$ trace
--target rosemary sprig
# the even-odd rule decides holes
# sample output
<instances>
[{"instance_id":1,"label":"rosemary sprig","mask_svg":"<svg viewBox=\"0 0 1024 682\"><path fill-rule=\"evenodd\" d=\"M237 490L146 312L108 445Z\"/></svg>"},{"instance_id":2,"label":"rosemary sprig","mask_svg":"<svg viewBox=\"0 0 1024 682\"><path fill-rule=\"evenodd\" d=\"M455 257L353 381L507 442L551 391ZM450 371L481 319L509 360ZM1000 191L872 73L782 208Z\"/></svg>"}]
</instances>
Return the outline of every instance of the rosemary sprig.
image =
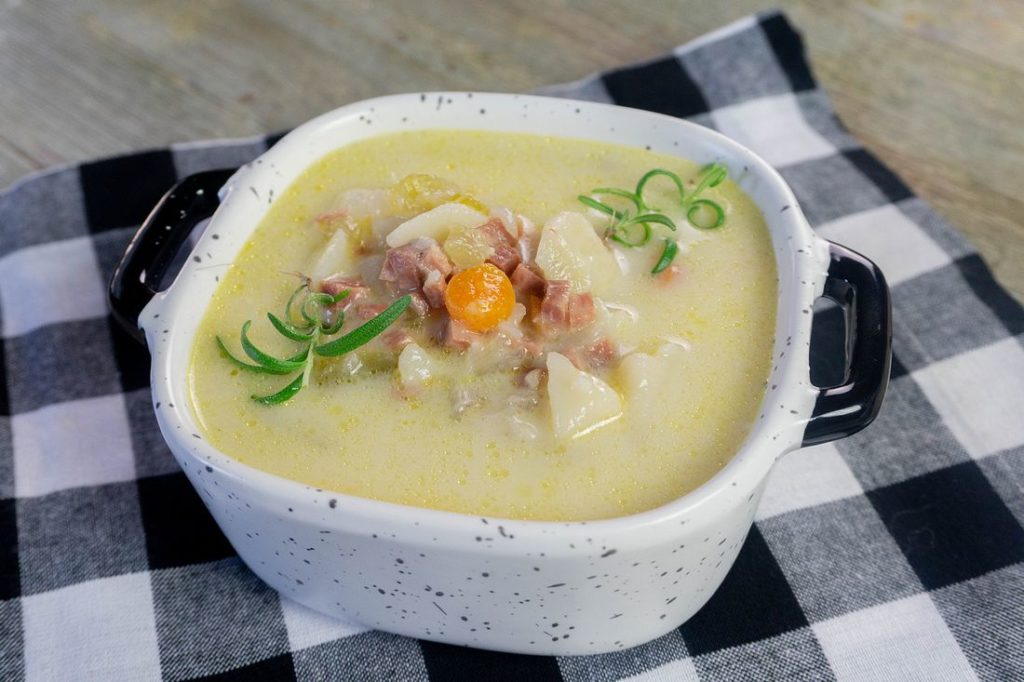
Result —
<instances>
[{"instance_id":1,"label":"rosemary sprig","mask_svg":"<svg viewBox=\"0 0 1024 682\"><path fill-rule=\"evenodd\" d=\"M605 238L627 247L636 248L646 245L653 237L652 225L661 225L675 232L676 228L675 222L661 211L648 205L644 197L644 191L648 183L659 176L667 178L674 185L679 197L679 205L690 224L700 229L712 229L720 227L725 221L725 212L719 203L699 196L707 189L719 186L728 176L728 170L723 164L713 163L701 169L698 182L693 191L686 193L682 179L676 173L662 168L654 168L644 174L638 182L634 191L612 187L595 188L590 195L579 195L578 200L586 206L609 216L611 220L605 234ZM662 253L651 274L658 274L667 268L678 253L678 243L666 236ZM626 200L629 206L619 209L596 197L602 196L615 197Z\"/></svg>"},{"instance_id":2,"label":"rosemary sprig","mask_svg":"<svg viewBox=\"0 0 1024 682\"><path fill-rule=\"evenodd\" d=\"M315 356L335 357L352 351L367 343L380 334L396 321L411 303L411 297L406 295L398 299L382 312L359 327L332 341L321 344L321 339L338 333L344 324L344 313L340 311L335 315L328 309L349 295L349 290L345 290L334 296L324 293L310 291L308 280L295 290L286 303L282 319L268 312L267 317L275 330L285 338L303 344L303 348L292 357L281 359L259 349L248 337L251 319L243 324L240 334L240 344L244 353L254 364L242 360L230 352L221 337L216 336L216 342L224 355L237 366L248 371L277 375L285 375L298 372L297 376L281 390L269 395L251 395L254 401L267 405L281 404L289 400L310 382ZM297 321L295 315L296 308L301 321Z\"/></svg>"}]
</instances>

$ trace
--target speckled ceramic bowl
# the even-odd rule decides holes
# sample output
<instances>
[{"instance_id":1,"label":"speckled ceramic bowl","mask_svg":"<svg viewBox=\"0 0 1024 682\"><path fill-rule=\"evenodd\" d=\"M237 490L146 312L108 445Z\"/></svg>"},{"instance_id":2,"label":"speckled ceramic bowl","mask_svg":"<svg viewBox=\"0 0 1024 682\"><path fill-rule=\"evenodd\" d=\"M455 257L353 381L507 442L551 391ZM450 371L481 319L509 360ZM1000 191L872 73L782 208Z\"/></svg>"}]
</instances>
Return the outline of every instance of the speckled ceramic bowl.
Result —
<instances>
[{"instance_id":1,"label":"speckled ceramic bowl","mask_svg":"<svg viewBox=\"0 0 1024 682\"><path fill-rule=\"evenodd\" d=\"M257 160L234 173L214 172L190 177L169 193L134 239L110 285L113 311L130 328L143 331L152 356L153 399L160 428L174 455L238 554L257 575L284 595L314 609L392 632L455 644L533 654L587 654L625 648L653 639L686 621L711 597L731 566L747 534L769 472L777 458L802 445L846 436L874 419L888 377L889 305L884 279L869 261L814 236L782 177L752 152L713 131L672 118L608 105L536 97L474 93L433 93L394 96L357 103L321 116L295 130ZM270 197L281 194L305 168L333 149L379 133L430 128L456 128L537 133L621 143L704 162L719 161L762 209L771 233L779 272L775 362L763 408L742 448L722 471L696 490L663 507L627 517L591 522L525 522L419 509L315 489L250 468L223 454L203 439L190 406L186 376L190 347L220 271L189 259L173 285L161 293L153 286L191 225L217 209L195 252L218 263L231 262L268 210ZM824 294L837 300L850 314L850 369L844 385L820 390L808 381L808 353L814 300Z\"/></svg>"}]
</instances>

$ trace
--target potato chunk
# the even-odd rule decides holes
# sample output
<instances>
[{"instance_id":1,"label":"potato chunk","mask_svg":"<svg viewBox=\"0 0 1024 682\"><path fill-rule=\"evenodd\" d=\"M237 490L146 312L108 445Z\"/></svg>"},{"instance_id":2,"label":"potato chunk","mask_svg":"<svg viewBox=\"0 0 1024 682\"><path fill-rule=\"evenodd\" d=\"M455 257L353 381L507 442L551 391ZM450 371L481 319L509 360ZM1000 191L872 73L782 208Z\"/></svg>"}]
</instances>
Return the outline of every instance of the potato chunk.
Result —
<instances>
[{"instance_id":1,"label":"potato chunk","mask_svg":"<svg viewBox=\"0 0 1024 682\"><path fill-rule=\"evenodd\" d=\"M338 202L350 218L356 221L377 218L385 214L389 208L388 194L386 190L374 189L349 189L342 193Z\"/></svg>"},{"instance_id":2,"label":"potato chunk","mask_svg":"<svg viewBox=\"0 0 1024 682\"><path fill-rule=\"evenodd\" d=\"M310 277L316 282L336 274L349 275L354 274L357 266L351 237L345 229L337 229L328 241L316 262L310 270Z\"/></svg>"},{"instance_id":3,"label":"potato chunk","mask_svg":"<svg viewBox=\"0 0 1024 682\"><path fill-rule=\"evenodd\" d=\"M457 234L469 229L483 224L488 219L486 215L463 204L454 202L443 204L405 221L388 234L385 241L390 248L399 247L416 239L426 237L443 244L450 234Z\"/></svg>"},{"instance_id":4,"label":"potato chunk","mask_svg":"<svg viewBox=\"0 0 1024 682\"><path fill-rule=\"evenodd\" d=\"M549 280L569 280L574 294L589 291L600 297L610 291L621 275L621 271L612 255L585 216L577 212L561 212L546 222L543 228L535 260Z\"/></svg>"},{"instance_id":5,"label":"potato chunk","mask_svg":"<svg viewBox=\"0 0 1024 682\"><path fill-rule=\"evenodd\" d=\"M547 354L548 392L553 429L556 438L563 441L582 436L617 419L622 413L622 403L619 395L613 388L597 377L577 369L565 356L553 352Z\"/></svg>"},{"instance_id":6,"label":"potato chunk","mask_svg":"<svg viewBox=\"0 0 1024 682\"><path fill-rule=\"evenodd\" d=\"M410 343L403 348L398 359L398 370L401 383L408 388L417 388L432 378L435 372L434 362L420 346L414 343Z\"/></svg>"}]
</instances>

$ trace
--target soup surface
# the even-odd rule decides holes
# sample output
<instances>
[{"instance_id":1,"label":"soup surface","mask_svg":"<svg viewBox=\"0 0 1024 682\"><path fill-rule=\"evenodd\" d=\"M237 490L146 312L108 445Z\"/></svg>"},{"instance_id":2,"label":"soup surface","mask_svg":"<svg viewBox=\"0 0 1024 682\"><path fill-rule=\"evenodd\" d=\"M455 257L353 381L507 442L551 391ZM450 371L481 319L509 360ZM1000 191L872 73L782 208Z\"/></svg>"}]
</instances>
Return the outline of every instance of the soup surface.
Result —
<instances>
[{"instance_id":1,"label":"soup surface","mask_svg":"<svg viewBox=\"0 0 1024 682\"><path fill-rule=\"evenodd\" d=\"M248 465L316 487L409 505L499 517L545 520L583 520L619 516L655 508L696 488L721 468L741 445L760 409L770 365L776 309L777 278L770 237L757 206L728 179L715 185L712 169L644 150L584 141L517 134L437 130L381 136L336 150L308 169L273 205L233 264L227 266L196 336L189 371L192 406L210 443ZM299 304L313 292L327 292L306 309L316 317L319 344L329 343L372 319L396 301L409 307L377 338L347 354L301 358L309 341L285 338L266 316L271 311L293 331L310 329L298 310L283 311L297 286ZM285 362L277 376L240 367L226 352L251 365L239 333L248 319L250 342ZM251 396L272 396L305 372L306 385L278 405L259 402ZM635 190L639 178L654 168L670 171L651 176L636 201L603 188ZM321 330L342 321L335 336Z\"/></svg>"}]
</instances>

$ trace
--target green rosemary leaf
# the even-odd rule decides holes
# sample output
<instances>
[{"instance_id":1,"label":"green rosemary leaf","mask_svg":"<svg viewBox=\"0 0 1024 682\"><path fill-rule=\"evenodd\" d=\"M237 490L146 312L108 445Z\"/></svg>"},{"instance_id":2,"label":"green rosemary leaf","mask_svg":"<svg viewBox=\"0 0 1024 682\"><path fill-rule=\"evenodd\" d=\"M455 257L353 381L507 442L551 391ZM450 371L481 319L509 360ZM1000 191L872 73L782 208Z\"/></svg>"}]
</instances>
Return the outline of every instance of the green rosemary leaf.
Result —
<instances>
[{"instance_id":1,"label":"green rosemary leaf","mask_svg":"<svg viewBox=\"0 0 1024 682\"><path fill-rule=\"evenodd\" d=\"M251 321L246 321L243 325L241 331L241 344L244 352L254 361L263 367L265 371L274 374L287 374L302 368L309 349L297 356L283 361L258 349L248 338L248 331L251 326Z\"/></svg>"},{"instance_id":2,"label":"green rosemary leaf","mask_svg":"<svg viewBox=\"0 0 1024 682\"><path fill-rule=\"evenodd\" d=\"M614 217L619 217L620 213L610 206L588 196L584 195L579 195L578 200L585 205L598 211Z\"/></svg>"},{"instance_id":3,"label":"green rosemary leaf","mask_svg":"<svg viewBox=\"0 0 1024 682\"><path fill-rule=\"evenodd\" d=\"M319 355L327 357L340 356L364 345L383 332L400 317L410 304L412 299L409 295L405 295L392 303L389 307L367 322L336 340L315 347L314 352Z\"/></svg>"},{"instance_id":4,"label":"green rosemary leaf","mask_svg":"<svg viewBox=\"0 0 1024 682\"><path fill-rule=\"evenodd\" d=\"M308 357L308 348L304 348L303 350L292 356L286 359L286 362L291 362L304 363Z\"/></svg>"},{"instance_id":5,"label":"green rosemary leaf","mask_svg":"<svg viewBox=\"0 0 1024 682\"><path fill-rule=\"evenodd\" d=\"M618 197L623 198L631 202L638 213L644 211L644 205L639 195L633 193L623 189L611 187L594 188L591 193L600 195L605 194Z\"/></svg>"},{"instance_id":6,"label":"green rosemary leaf","mask_svg":"<svg viewBox=\"0 0 1024 682\"><path fill-rule=\"evenodd\" d=\"M311 295L301 304L299 310L301 317L305 320L308 325L315 327L322 323L322 310L320 302Z\"/></svg>"},{"instance_id":7,"label":"green rosemary leaf","mask_svg":"<svg viewBox=\"0 0 1024 682\"><path fill-rule=\"evenodd\" d=\"M314 292L309 295L308 300L315 301L318 305L325 306L329 306L336 302L334 297L328 294L321 292Z\"/></svg>"},{"instance_id":8,"label":"green rosemary leaf","mask_svg":"<svg viewBox=\"0 0 1024 682\"><path fill-rule=\"evenodd\" d=\"M702 168L702 172L707 180L707 187L716 187L728 177L728 169L722 164L716 162Z\"/></svg>"},{"instance_id":9,"label":"green rosemary leaf","mask_svg":"<svg viewBox=\"0 0 1024 682\"><path fill-rule=\"evenodd\" d=\"M728 177L728 170L724 165L717 163L713 163L704 167L701 171L701 176L697 185L690 195L690 201L694 201L705 189L717 186Z\"/></svg>"},{"instance_id":10,"label":"green rosemary leaf","mask_svg":"<svg viewBox=\"0 0 1024 682\"><path fill-rule=\"evenodd\" d=\"M289 339L296 341L309 341L312 337L312 333L303 331L292 325L283 321L268 311L267 316L274 328L282 335Z\"/></svg>"},{"instance_id":11,"label":"green rosemary leaf","mask_svg":"<svg viewBox=\"0 0 1024 682\"><path fill-rule=\"evenodd\" d=\"M337 315L333 323L327 326L321 325L321 333L325 335L332 335L337 333L343 325L344 321L344 311L339 311L335 314Z\"/></svg>"},{"instance_id":12,"label":"green rosemary leaf","mask_svg":"<svg viewBox=\"0 0 1024 682\"><path fill-rule=\"evenodd\" d=\"M654 276L667 269L678 253L678 243L674 240L667 238L663 240L665 244L662 254L657 263L651 272Z\"/></svg>"},{"instance_id":13,"label":"green rosemary leaf","mask_svg":"<svg viewBox=\"0 0 1024 682\"><path fill-rule=\"evenodd\" d=\"M291 382L281 390L273 394L262 396L252 395L251 398L255 401L265 405L275 405L280 404L289 400L297 394L305 384L305 373L298 376Z\"/></svg>"},{"instance_id":14,"label":"green rosemary leaf","mask_svg":"<svg viewBox=\"0 0 1024 682\"><path fill-rule=\"evenodd\" d=\"M676 230L676 224L668 216L658 213L650 213L634 217L628 222L645 223L643 224L653 223L660 224L669 228L674 231Z\"/></svg>"},{"instance_id":15,"label":"green rosemary leaf","mask_svg":"<svg viewBox=\"0 0 1024 682\"><path fill-rule=\"evenodd\" d=\"M651 237L651 227L645 222L633 218L616 226L610 237L611 240L628 247L640 247L647 243Z\"/></svg>"},{"instance_id":16,"label":"green rosemary leaf","mask_svg":"<svg viewBox=\"0 0 1024 682\"><path fill-rule=\"evenodd\" d=\"M292 312L292 307L300 293L304 290L308 290L308 283L304 283L297 288L291 295L287 301L284 313L284 319L290 323L294 323L295 319Z\"/></svg>"},{"instance_id":17,"label":"green rosemary leaf","mask_svg":"<svg viewBox=\"0 0 1024 682\"><path fill-rule=\"evenodd\" d=\"M684 200L684 184L680 177L675 173L666 169L656 168L645 173L637 183L635 194L643 201L643 191L647 183L654 178L660 176L666 177L670 179L678 190L680 201Z\"/></svg>"},{"instance_id":18,"label":"green rosemary leaf","mask_svg":"<svg viewBox=\"0 0 1024 682\"><path fill-rule=\"evenodd\" d=\"M215 339L222 353L234 364L240 368L259 373L272 373L262 366L250 364L240 359L230 352L220 337L216 335Z\"/></svg>"},{"instance_id":19,"label":"green rosemary leaf","mask_svg":"<svg viewBox=\"0 0 1024 682\"><path fill-rule=\"evenodd\" d=\"M717 203L713 201L705 199L697 199L692 202L687 212L687 219L694 226L700 229L712 229L720 227L725 221L725 213L722 207ZM710 221L702 218L706 218L706 209L708 209L713 213L714 219Z\"/></svg>"}]
</instances>

